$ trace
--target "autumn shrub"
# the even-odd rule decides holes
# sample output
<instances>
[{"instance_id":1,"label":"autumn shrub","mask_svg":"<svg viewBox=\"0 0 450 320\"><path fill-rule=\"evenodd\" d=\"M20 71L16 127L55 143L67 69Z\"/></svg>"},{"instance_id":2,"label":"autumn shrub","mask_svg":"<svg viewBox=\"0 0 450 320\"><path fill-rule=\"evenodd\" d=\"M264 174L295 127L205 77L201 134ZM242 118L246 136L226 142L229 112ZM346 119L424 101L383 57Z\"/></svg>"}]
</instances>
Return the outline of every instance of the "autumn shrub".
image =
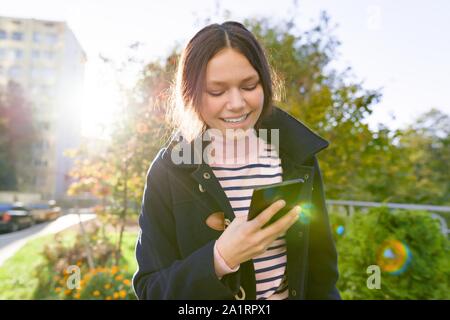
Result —
<instances>
[{"instance_id":1,"label":"autumn shrub","mask_svg":"<svg viewBox=\"0 0 450 320\"><path fill-rule=\"evenodd\" d=\"M131 275L125 265L119 266L115 264L115 247L111 240L104 235L97 224L92 224L82 233L77 233L73 241L69 241L60 235L55 235L54 241L43 248L42 255L44 260L36 269L35 273L39 283L34 295L35 299L133 299L134 295L131 286Z\"/></svg>"}]
</instances>

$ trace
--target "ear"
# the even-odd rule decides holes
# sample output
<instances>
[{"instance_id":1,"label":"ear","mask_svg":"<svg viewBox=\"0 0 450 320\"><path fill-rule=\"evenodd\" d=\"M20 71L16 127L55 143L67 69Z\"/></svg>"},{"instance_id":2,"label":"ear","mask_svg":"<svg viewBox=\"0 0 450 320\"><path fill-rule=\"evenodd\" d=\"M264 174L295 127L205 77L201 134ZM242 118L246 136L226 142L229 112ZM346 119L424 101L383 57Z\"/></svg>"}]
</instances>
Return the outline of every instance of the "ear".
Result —
<instances>
[{"instance_id":1,"label":"ear","mask_svg":"<svg viewBox=\"0 0 450 320\"><path fill-rule=\"evenodd\" d=\"M219 212L215 212L208 216L205 222L209 227L215 230L220 231L221 231L225 230L225 223L224 212L220 211Z\"/></svg>"}]
</instances>

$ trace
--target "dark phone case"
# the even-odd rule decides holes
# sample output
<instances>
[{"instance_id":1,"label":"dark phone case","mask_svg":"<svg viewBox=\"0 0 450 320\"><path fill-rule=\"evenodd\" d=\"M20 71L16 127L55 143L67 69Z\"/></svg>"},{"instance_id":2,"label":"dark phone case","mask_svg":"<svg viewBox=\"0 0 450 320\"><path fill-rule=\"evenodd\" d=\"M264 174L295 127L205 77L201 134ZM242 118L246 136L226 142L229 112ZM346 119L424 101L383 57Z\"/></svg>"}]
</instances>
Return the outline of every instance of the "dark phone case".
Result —
<instances>
[{"instance_id":1,"label":"dark phone case","mask_svg":"<svg viewBox=\"0 0 450 320\"><path fill-rule=\"evenodd\" d=\"M264 227L271 224L279 219L291 210L296 205L301 204L302 198L302 194L308 193L306 189L312 186L308 183L305 183L305 179L300 178L291 180L258 188L254 190L252 197L248 216L248 220L252 220L265 209L278 200L282 199L286 201L286 206L284 207L274 215Z\"/></svg>"}]
</instances>

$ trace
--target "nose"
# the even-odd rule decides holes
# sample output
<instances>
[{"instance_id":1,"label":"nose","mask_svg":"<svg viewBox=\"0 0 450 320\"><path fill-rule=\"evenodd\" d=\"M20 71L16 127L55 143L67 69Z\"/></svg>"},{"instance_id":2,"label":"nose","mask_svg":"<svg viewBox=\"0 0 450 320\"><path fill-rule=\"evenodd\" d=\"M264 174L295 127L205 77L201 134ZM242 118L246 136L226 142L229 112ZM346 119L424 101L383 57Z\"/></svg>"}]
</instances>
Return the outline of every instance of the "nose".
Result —
<instances>
[{"instance_id":1,"label":"nose","mask_svg":"<svg viewBox=\"0 0 450 320\"><path fill-rule=\"evenodd\" d=\"M228 110L235 112L238 112L245 107L245 101L239 89L235 88L234 88L230 90L229 95L229 101L227 105Z\"/></svg>"}]
</instances>

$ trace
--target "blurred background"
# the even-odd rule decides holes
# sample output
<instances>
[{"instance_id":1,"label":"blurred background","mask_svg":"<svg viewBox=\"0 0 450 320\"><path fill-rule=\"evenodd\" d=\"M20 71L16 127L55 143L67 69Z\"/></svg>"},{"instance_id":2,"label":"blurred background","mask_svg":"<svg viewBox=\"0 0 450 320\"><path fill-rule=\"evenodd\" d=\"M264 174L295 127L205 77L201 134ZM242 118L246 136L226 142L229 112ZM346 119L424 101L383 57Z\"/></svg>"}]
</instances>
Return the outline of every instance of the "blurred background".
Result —
<instances>
[{"instance_id":1,"label":"blurred background","mask_svg":"<svg viewBox=\"0 0 450 320\"><path fill-rule=\"evenodd\" d=\"M450 221L450 78L450 42L445 38L450 29L450 3L444 0L424 1L277 0L272 2L227 0L107 1L16 0L0 6L0 233L0 299L134 299L129 280L135 270L134 247L138 231L137 220L148 167L155 154L167 141L171 129L164 119L168 98L180 52L187 41L200 29L209 23L236 20L245 24L264 45L269 59L284 88L276 103L330 142L330 147L318 156L324 177L330 221L339 254L340 277L338 285L344 299L450 299L449 225Z\"/></svg>"}]
</instances>

